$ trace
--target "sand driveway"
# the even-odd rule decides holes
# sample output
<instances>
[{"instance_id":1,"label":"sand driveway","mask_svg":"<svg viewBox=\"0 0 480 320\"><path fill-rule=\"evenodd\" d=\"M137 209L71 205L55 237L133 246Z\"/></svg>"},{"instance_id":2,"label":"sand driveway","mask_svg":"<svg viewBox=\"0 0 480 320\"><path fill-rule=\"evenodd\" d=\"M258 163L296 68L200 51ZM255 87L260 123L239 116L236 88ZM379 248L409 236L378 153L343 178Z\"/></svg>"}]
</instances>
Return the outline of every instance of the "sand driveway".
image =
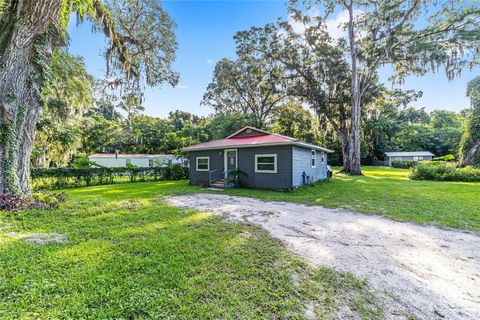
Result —
<instances>
[{"instance_id":1,"label":"sand driveway","mask_svg":"<svg viewBox=\"0 0 480 320\"><path fill-rule=\"evenodd\" d=\"M172 204L224 216L228 219L260 225L274 237L283 241L289 250L305 259L313 265L326 265L367 279L370 286L382 301L387 319L404 319L411 315L424 319L480 319L480 235L431 227L393 221L382 217L365 215L338 209L329 209L319 206L312 206L283 202L266 202L249 198L215 194L195 194L171 197L167 200Z\"/></svg>"}]
</instances>

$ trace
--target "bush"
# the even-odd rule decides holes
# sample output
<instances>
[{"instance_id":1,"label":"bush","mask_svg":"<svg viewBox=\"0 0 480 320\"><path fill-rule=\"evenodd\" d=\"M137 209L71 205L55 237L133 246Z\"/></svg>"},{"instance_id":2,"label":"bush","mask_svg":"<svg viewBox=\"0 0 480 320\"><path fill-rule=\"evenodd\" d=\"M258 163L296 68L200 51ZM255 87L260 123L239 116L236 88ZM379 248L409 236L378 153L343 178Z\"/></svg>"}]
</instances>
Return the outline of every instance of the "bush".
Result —
<instances>
[{"instance_id":1,"label":"bush","mask_svg":"<svg viewBox=\"0 0 480 320\"><path fill-rule=\"evenodd\" d=\"M32 188L35 190L44 189L56 189L72 187L77 187L110 184L121 182L151 181L168 180L176 180L188 178L188 169L178 164L174 164L164 167L117 167L113 168L101 167L65 168L32 168L31 175Z\"/></svg>"},{"instance_id":2,"label":"bush","mask_svg":"<svg viewBox=\"0 0 480 320\"><path fill-rule=\"evenodd\" d=\"M19 196L14 196L7 194L0 194L0 210L13 211L24 209L28 207L28 203L26 199L26 198Z\"/></svg>"},{"instance_id":3,"label":"bush","mask_svg":"<svg viewBox=\"0 0 480 320\"><path fill-rule=\"evenodd\" d=\"M39 193L34 193L32 197L18 196L14 196L7 194L0 194L0 210L11 211L16 211L28 209L54 209L58 207L59 203L65 201L67 195L63 192L59 194Z\"/></svg>"},{"instance_id":4,"label":"bush","mask_svg":"<svg viewBox=\"0 0 480 320\"><path fill-rule=\"evenodd\" d=\"M183 166L179 164L173 164L166 167L165 168L165 172L164 176L165 180L176 180L187 179L189 176L189 171L188 167Z\"/></svg>"},{"instance_id":5,"label":"bush","mask_svg":"<svg viewBox=\"0 0 480 320\"><path fill-rule=\"evenodd\" d=\"M455 160L455 156L451 154L449 154L442 156L433 158L432 161L445 161L450 162Z\"/></svg>"},{"instance_id":6,"label":"bush","mask_svg":"<svg viewBox=\"0 0 480 320\"><path fill-rule=\"evenodd\" d=\"M32 195L32 199L31 203L30 208L43 209L54 209L58 207L59 203L63 202L65 201L67 197L66 193L62 192L63 193L35 193Z\"/></svg>"},{"instance_id":7,"label":"bush","mask_svg":"<svg viewBox=\"0 0 480 320\"><path fill-rule=\"evenodd\" d=\"M418 163L418 161L412 160L406 160L402 161L396 160L394 161L392 161L392 167L404 169L409 169L416 166Z\"/></svg>"},{"instance_id":8,"label":"bush","mask_svg":"<svg viewBox=\"0 0 480 320\"><path fill-rule=\"evenodd\" d=\"M414 180L424 180L447 181L479 182L480 182L480 170L472 167L457 168L454 164L450 163L442 162L422 162L415 167L411 169L409 177Z\"/></svg>"}]
</instances>

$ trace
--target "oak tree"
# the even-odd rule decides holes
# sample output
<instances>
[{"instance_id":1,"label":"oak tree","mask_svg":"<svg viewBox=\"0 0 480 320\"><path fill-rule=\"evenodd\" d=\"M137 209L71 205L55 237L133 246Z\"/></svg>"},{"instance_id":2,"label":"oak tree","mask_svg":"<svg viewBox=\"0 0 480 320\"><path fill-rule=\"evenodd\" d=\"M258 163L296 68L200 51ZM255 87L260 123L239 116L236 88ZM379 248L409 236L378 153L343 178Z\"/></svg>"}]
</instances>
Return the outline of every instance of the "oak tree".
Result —
<instances>
[{"instance_id":1,"label":"oak tree","mask_svg":"<svg viewBox=\"0 0 480 320\"><path fill-rule=\"evenodd\" d=\"M43 104L41 93L50 83L52 55L67 44L67 28L72 13L76 13L80 21L87 19L92 21L95 31L102 31L108 38L108 45L105 55L108 73L106 78L114 78L113 83L139 90L144 86L154 86L164 82L177 83L178 75L171 70L171 64L175 56L176 42L173 29L174 23L156 0L114 0L103 2L99 0L44 0L40 1L0 0L0 89L0 192L15 194L30 194L29 177L30 157L34 141L36 124Z\"/></svg>"}]
</instances>

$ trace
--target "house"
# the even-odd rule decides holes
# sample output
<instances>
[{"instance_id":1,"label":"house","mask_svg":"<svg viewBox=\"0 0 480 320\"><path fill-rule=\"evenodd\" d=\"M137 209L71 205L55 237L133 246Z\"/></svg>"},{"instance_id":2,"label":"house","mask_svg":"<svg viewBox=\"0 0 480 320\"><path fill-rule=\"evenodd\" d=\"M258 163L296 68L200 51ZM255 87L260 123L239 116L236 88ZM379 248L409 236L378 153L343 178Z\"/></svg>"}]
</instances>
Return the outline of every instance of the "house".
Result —
<instances>
[{"instance_id":1,"label":"house","mask_svg":"<svg viewBox=\"0 0 480 320\"><path fill-rule=\"evenodd\" d=\"M385 165L390 166L392 165L392 161L413 161L432 160L434 156L434 154L428 151L417 151L415 152L385 152L385 156L384 161Z\"/></svg>"},{"instance_id":2,"label":"house","mask_svg":"<svg viewBox=\"0 0 480 320\"><path fill-rule=\"evenodd\" d=\"M104 154L93 154L88 157L89 160L98 164L105 167L125 167L128 163L139 167L150 167L162 165L175 164L184 164L185 159L178 158L174 155L170 154L126 154L106 153Z\"/></svg>"},{"instance_id":3,"label":"house","mask_svg":"<svg viewBox=\"0 0 480 320\"><path fill-rule=\"evenodd\" d=\"M240 185L246 187L276 189L285 189L305 185L328 177L327 154L333 151L323 147L303 142L297 139L277 134L270 133L253 127L246 127L223 139L216 140L187 147L182 149L189 154L190 166L190 182L194 184L224 188L230 186L226 181L232 171L238 169L246 173L247 177L240 177Z\"/></svg>"}]
</instances>

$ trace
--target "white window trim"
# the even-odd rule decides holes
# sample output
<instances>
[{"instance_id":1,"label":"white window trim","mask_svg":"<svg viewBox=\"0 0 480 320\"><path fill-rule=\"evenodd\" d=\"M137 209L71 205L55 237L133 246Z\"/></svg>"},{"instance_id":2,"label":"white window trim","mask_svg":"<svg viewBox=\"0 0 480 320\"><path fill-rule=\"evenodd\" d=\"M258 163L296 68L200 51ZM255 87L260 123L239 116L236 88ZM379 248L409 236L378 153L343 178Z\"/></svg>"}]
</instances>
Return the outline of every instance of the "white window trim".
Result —
<instances>
[{"instance_id":1,"label":"white window trim","mask_svg":"<svg viewBox=\"0 0 480 320\"><path fill-rule=\"evenodd\" d=\"M238 150L236 149L225 149L224 152L224 171L227 171L228 163L227 153L230 151L235 151L236 155L236 160L235 158L236 164L236 169L238 169Z\"/></svg>"},{"instance_id":2,"label":"white window trim","mask_svg":"<svg viewBox=\"0 0 480 320\"><path fill-rule=\"evenodd\" d=\"M255 154L255 172L258 173L277 173L277 154ZM258 158L260 157L273 157L274 159L274 170L258 170Z\"/></svg>"},{"instance_id":3,"label":"white window trim","mask_svg":"<svg viewBox=\"0 0 480 320\"><path fill-rule=\"evenodd\" d=\"M204 156L202 157L196 157L196 171L209 171L209 169L210 157L208 156ZM207 162L207 169L199 169L198 167L199 163L199 159L205 159L209 160Z\"/></svg>"},{"instance_id":4,"label":"white window trim","mask_svg":"<svg viewBox=\"0 0 480 320\"><path fill-rule=\"evenodd\" d=\"M311 168L316 168L317 161L316 156L316 150L312 149L311 152L310 162ZM312 160L314 160L315 165L312 165Z\"/></svg>"}]
</instances>

